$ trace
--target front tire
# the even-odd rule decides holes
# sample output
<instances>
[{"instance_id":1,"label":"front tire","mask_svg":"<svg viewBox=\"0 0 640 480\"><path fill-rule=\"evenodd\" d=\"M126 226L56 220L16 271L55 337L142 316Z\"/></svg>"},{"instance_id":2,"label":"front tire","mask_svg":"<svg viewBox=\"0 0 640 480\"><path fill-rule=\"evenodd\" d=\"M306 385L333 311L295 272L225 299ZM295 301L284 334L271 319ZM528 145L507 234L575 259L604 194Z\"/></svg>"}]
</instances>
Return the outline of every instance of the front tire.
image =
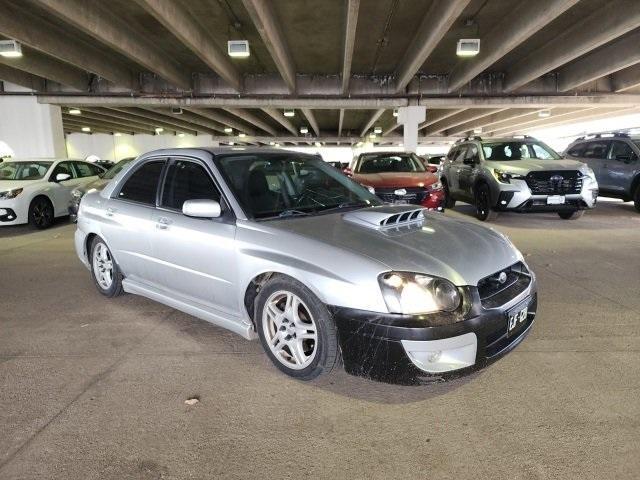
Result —
<instances>
[{"instance_id":1,"label":"front tire","mask_svg":"<svg viewBox=\"0 0 640 480\"><path fill-rule=\"evenodd\" d=\"M451 195L448 184L446 180L447 179L442 179L442 183L445 196L444 207L444 208L449 209L454 208L456 201Z\"/></svg>"},{"instance_id":2,"label":"front tire","mask_svg":"<svg viewBox=\"0 0 640 480\"><path fill-rule=\"evenodd\" d=\"M557 212L560 217L561 218L565 220L574 220L578 219L582 217L584 213L584 210L575 210L573 211L569 211Z\"/></svg>"},{"instance_id":3,"label":"front tire","mask_svg":"<svg viewBox=\"0 0 640 480\"><path fill-rule=\"evenodd\" d=\"M29 207L28 216L29 225L37 229L44 229L48 228L53 224L54 216L54 211L52 203L47 197L40 196L33 199Z\"/></svg>"},{"instance_id":4,"label":"front tire","mask_svg":"<svg viewBox=\"0 0 640 480\"><path fill-rule=\"evenodd\" d=\"M91 272L94 283L99 292L103 295L110 298L118 296L123 293L122 280L122 275L120 270L108 247L102 238L96 236L92 242L90 252L90 258Z\"/></svg>"},{"instance_id":5,"label":"front tire","mask_svg":"<svg viewBox=\"0 0 640 480\"><path fill-rule=\"evenodd\" d=\"M476 217L477 218L482 221L491 221L496 219L499 214L492 207L491 203L489 185L482 183L476 189L475 195Z\"/></svg>"},{"instance_id":6,"label":"front tire","mask_svg":"<svg viewBox=\"0 0 640 480\"><path fill-rule=\"evenodd\" d=\"M275 276L266 283L256 298L255 319L260 340L267 355L276 367L287 375L302 380L311 380L332 370L338 361L338 343L336 326L327 308L307 287L288 277Z\"/></svg>"}]
</instances>

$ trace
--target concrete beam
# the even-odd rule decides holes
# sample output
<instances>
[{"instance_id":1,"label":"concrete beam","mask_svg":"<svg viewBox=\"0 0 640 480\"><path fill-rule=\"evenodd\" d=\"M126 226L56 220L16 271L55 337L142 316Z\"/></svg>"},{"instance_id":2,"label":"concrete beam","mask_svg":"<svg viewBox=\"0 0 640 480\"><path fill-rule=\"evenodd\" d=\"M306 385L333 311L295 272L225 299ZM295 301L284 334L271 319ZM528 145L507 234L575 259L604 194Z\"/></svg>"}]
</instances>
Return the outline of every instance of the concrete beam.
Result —
<instances>
[{"instance_id":1,"label":"concrete beam","mask_svg":"<svg viewBox=\"0 0 640 480\"><path fill-rule=\"evenodd\" d=\"M138 83L134 74L125 65L104 54L99 47L92 45L70 35L68 31L54 24L45 22L28 11L25 5L18 5L2 0L0 4L0 33L53 57L95 74L117 85L134 90L138 89Z\"/></svg>"},{"instance_id":2,"label":"concrete beam","mask_svg":"<svg viewBox=\"0 0 640 480\"><path fill-rule=\"evenodd\" d=\"M30 50L24 52L23 56L18 58L10 58L0 57L0 63L5 65L70 87L79 91L88 91L90 84L90 78L84 71L67 64L34 50Z\"/></svg>"},{"instance_id":3,"label":"concrete beam","mask_svg":"<svg viewBox=\"0 0 640 480\"><path fill-rule=\"evenodd\" d=\"M320 136L320 131L319 127L312 110L307 108L302 108L301 110L305 117L306 117L309 124L317 136Z\"/></svg>"},{"instance_id":4,"label":"concrete beam","mask_svg":"<svg viewBox=\"0 0 640 480\"><path fill-rule=\"evenodd\" d=\"M640 31L636 31L619 39L584 56L558 71L558 90L564 92L610 74L624 69L640 62Z\"/></svg>"},{"instance_id":5,"label":"concrete beam","mask_svg":"<svg viewBox=\"0 0 640 480\"><path fill-rule=\"evenodd\" d=\"M496 132L502 131L522 125L526 125L542 120L538 113L531 113L517 119L510 119L490 125L483 130L483 135ZM567 115L573 114L580 111L585 111L596 107L589 107L575 108L555 108L551 110L551 115L554 117L561 117Z\"/></svg>"},{"instance_id":6,"label":"concrete beam","mask_svg":"<svg viewBox=\"0 0 640 480\"><path fill-rule=\"evenodd\" d=\"M640 25L640 3L636 0L609 0L600 8L594 11L590 15L575 23L561 34L552 39L546 44L518 62L506 72L504 87L505 92L512 92L544 74L553 70L636 28Z\"/></svg>"},{"instance_id":7,"label":"concrete beam","mask_svg":"<svg viewBox=\"0 0 640 480\"><path fill-rule=\"evenodd\" d=\"M193 131L200 133L212 134L212 130L201 126L186 122L177 121L171 117L141 108L132 108L126 109L116 108L114 109L130 115L141 117L146 120L151 121L159 127L172 130L177 130L186 133Z\"/></svg>"},{"instance_id":8,"label":"concrete beam","mask_svg":"<svg viewBox=\"0 0 640 480\"><path fill-rule=\"evenodd\" d=\"M187 110L194 113L202 117L204 117L214 121L224 126L229 127L252 136L256 132L251 128L235 120L227 115L222 114L215 110L204 109L194 108L193 108Z\"/></svg>"},{"instance_id":9,"label":"concrete beam","mask_svg":"<svg viewBox=\"0 0 640 480\"><path fill-rule=\"evenodd\" d=\"M270 0L242 0L243 3L272 58L290 93L296 92L296 70L287 44L282 33L282 30Z\"/></svg>"},{"instance_id":10,"label":"concrete beam","mask_svg":"<svg viewBox=\"0 0 640 480\"><path fill-rule=\"evenodd\" d=\"M343 95L347 93L349 89L349 81L351 77L351 69L354 47L355 43L358 15L360 0L348 0L346 10L344 39L343 50L342 87L342 93Z\"/></svg>"},{"instance_id":11,"label":"concrete beam","mask_svg":"<svg viewBox=\"0 0 640 480\"><path fill-rule=\"evenodd\" d=\"M373 127L375 123L380 117L384 112L385 110L386 109L382 108L375 111L364 126L361 132L360 137L364 137L368 131L369 130Z\"/></svg>"},{"instance_id":12,"label":"concrete beam","mask_svg":"<svg viewBox=\"0 0 640 480\"><path fill-rule=\"evenodd\" d=\"M278 109L274 108L262 108L262 110L283 126L283 127L294 135L298 136L298 131L293 125Z\"/></svg>"},{"instance_id":13,"label":"concrete beam","mask_svg":"<svg viewBox=\"0 0 640 480\"><path fill-rule=\"evenodd\" d=\"M426 120L419 125L419 129L423 129L435 123L453 116L459 114L467 109L461 108L456 108L453 109L427 110L426 116Z\"/></svg>"},{"instance_id":14,"label":"concrete beam","mask_svg":"<svg viewBox=\"0 0 640 480\"><path fill-rule=\"evenodd\" d=\"M107 128L103 128L91 126L91 132L83 132L81 129L83 128L80 125L64 121L63 122L63 129L65 133L77 133L89 135L96 133L99 133L111 135L115 132ZM128 133L125 131L121 133ZM135 132L130 132L131 133Z\"/></svg>"},{"instance_id":15,"label":"concrete beam","mask_svg":"<svg viewBox=\"0 0 640 480\"><path fill-rule=\"evenodd\" d=\"M318 142L336 144L355 144L363 141L361 137L347 136L337 136L334 134L328 134L323 136L297 137L280 135L275 137L269 136L250 136L241 138L236 136L212 136L212 141L226 143L230 141L237 143L257 143L268 144L271 142L276 142L281 144L290 143L295 144L304 142L308 144L312 144L317 141ZM423 136L418 136L418 144L438 143L442 143L460 138L461 137ZM384 143L403 143L403 136L384 137Z\"/></svg>"},{"instance_id":16,"label":"concrete beam","mask_svg":"<svg viewBox=\"0 0 640 480\"><path fill-rule=\"evenodd\" d=\"M436 134L460 125L503 111L505 108L493 108L489 109L472 109L466 110L460 113L434 123L425 128L425 134L428 135Z\"/></svg>"},{"instance_id":17,"label":"concrete beam","mask_svg":"<svg viewBox=\"0 0 640 480\"><path fill-rule=\"evenodd\" d=\"M83 118L79 118L75 116L67 114L62 114L63 123L64 122L81 126L86 126L100 128L110 130L116 132L126 132L128 131L138 133L154 134L155 133L154 129L148 128L132 127L134 126L119 123L115 123L92 119L87 117Z\"/></svg>"},{"instance_id":18,"label":"concrete beam","mask_svg":"<svg viewBox=\"0 0 640 480\"><path fill-rule=\"evenodd\" d=\"M215 135L219 133L223 133L223 126L211 121L211 120L185 111L182 115L175 115L171 113L169 109L161 109L157 110L145 107L135 110L142 112L150 118L166 122L180 128L194 129L209 134Z\"/></svg>"},{"instance_id":19,"label":"concrete beam","mask_svg":"<svg viewBox=\"0 0 640 480\"><path fill-rule=\"evenodd\" d=\"M169 123L147 118L139 115L129 113L126 111L103 108L88 108L82 107L82 112L88 111L109 117L124 120L128 122L145 124L153 130L157 127L161 127L170 130L177 130L192 135L197 135L197 130L193 128L188 129L182 128L178 129L176 126Z\"/></svg>"},{"instance_id":20,"label":"concrete beam","mask_svg":"<svg viewBox=\"0 0 640 480\"><path fill-rule=\"evenodd\" d=\"M211 36L191 15L181 4L171 0L136 0L140 5L163 25L208 66L237 91L242 91L242 77L239 71L231 62L227 54L219 49Z\"/></svg>"},{"instance_id":21,"label":"concrete beam","mask_svg":"<svg viewBox=\"0 0 640 480\"><path fill-rule=\"evenodd\" d=\"M640 65L635 65L631 67L615 73L611 76L611 81L612 87L615 92L624 92L631 89L640 87Z\"/></svg>"},{"instance_id":22,"label":"concrete beam","mask_svg":"<svg viewBox=\"0 0 640 480\"><path fill-rule=\"evenodd\" d=\"M417 32L398 67L397 73L396 92L402 92L442 39L469 3L471 0L448 0L444 2L433 2L420 25Z\"/></svg>"},{"instance_id":23,"label":"concrete beam","mask_svg":"<svg viewBox=\"0 0 640 480\"><path fill-rule=\"evenodd\" d=\"M79 122L85 119L108 123L121 125L142 130L154 131L157 126L147 122L132 120L127 120L84 109L81 115L76 115L69 117L78 120ZM67 115L68 110L63 107L63 113Z\"/></svg>"},{"instance_id":24,"label":"concrete beam","mask_svg":"<svg viewBox=\"0 0 640 480\"><path fill-rule=\"evenodd\" d=\"M36 75L33 75L23 71L1 64L0 65L0 80L12 83L36 91L44 91L46 84L46 80Z\"/></svg>"},{"instance_id":25,"label":"concrete beam","mask_svg":"<svg viewBox=\"0 0 640 480\"><path fill-rule=\"evenodd\" d=\"M535 109L518 108L514 109L509 109L482 117L477 120L468 122L446 130L445 135L462 135L472 131L477 128L485 128L507 121L512 122L515 120L537 114L544 109Z\"/></svg>"},{"instance_id":26,"label":"concrete beam","mask_svg":"<svg viewBox=\"0 0 640 480\"><path fill-rule=\"evenodd\" d=\"M276 130L272 126L265 122L257 116L245 109L227 107L223 109L227 111L227 112L239 118L249 124L251 124L272 135L276 135Z\"/></svg>"},{"instance_id":27,"label":"concrete beam","mask_svg":"<svg viewBox=\"0 0 640 480\"><path fill-rule=\"evenodd\" d=\"M54 15L77 28L125 56L162 77L176 86L187 90L191 89L191 78L189 74L185 73L183 68L172 61L162 52L155 48L152 43L129 26L125 19L118 18L109 10L107 5L94 2L87 2L83 0L33 0L45 8Z\"/></svg>"},{"instance_id":28,"label":"concrete beam","mask_svg":"<svg viewBox=\"0 0 640 480\"><path fill-rule=\"evenodd\" d=\"M482 37L480 53L473 58L460 60L458 62L449 75L448 92L452 93L458 90L545 26L578 2L578 0L538 0L521 2L516 8L509 9L486 35Z\"/></svg>"}]
</instances>

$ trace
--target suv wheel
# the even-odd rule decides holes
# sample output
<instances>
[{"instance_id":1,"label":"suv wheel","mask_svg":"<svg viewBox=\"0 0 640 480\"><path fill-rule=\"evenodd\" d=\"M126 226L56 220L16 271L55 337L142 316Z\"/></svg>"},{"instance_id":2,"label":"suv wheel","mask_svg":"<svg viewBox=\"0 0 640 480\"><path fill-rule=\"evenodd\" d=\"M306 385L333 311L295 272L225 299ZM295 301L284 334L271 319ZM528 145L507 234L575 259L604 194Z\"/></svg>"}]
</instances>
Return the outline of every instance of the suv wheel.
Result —
<instances>
[{"instance_id":1,"label":"suv wheel","mask_svg":"<svg viewBox=\"0 0 640 480\"><path fill-rule=\"evenodd\" d=\"M640 185L639 183L635 190L633 199L634 203L634 206L637 211L640 212Z\"/></svg>"},{"instance_id":2,"label":"suv wheel","mask_svg":"<svg viewBox=\"0 0 640 480\"><path fill-rule=\"evenodd\" d=\"M445 196L444 206L446 209L450 209L454 207L456 202L456 201L451 195L446 179L441 180Z\"/></svg>"},{"instance_id":3,"label":"suv wheel","mask_svg":"<svg viewBox=\"0 0 640 480\"><path fill-rule=\"evenodd\" d=\"M49 199L43 196L40 196L33 199L29 207L28 216L28 220L30 225L38 229L46 229L52 225L54 218L54 211L53 206L49 200Z\"/></svg>"},{"instance_id":4,"label":"suv wheel","mask_svg":"<svg viewBox=\"0 0 640 480\"><path fill-rule=\"evenodd\" d=\"M578 219L582 217L584 213L584 210L575 210L573 211L567 211L557 212L560 217L561 218L565 220L574 220Z\"/></svg>"},{"instance_id":5,"label":"suv wheel","mask_svg":"<svg viewBox=\"0 0 640 480\"><path fill-rule=\"evenodd\" d=\"M90 261L92 277L97 288L100 293L108 297L114 297L123 294L122 281L122 275L117 264L104 240L96 236L92 242L90 252Z\"/></svg>"},{"instance_id":6,"label":"suv wheel","mask_svg":"<svg viewBox=\"0 0 640 480\"><path fill-rule=\"evenodd\" d=\"M490 221L495 219L498 217L498 213L492 207L491 203L489 186L483 183L476 188L475 195L476 217L482 221Z\"/></svg>"},{"instance_id":7,"label":"suv wheel","mask_svg":"<svg viewBox=\"0 0 640 480\"><path fill-rule=\"evenodd\" d=\"M306 287L293 279L277 275L266 283L256 298L255 317L257 329L263 348L274 365L283 372L292 377L303 380L310 380L331 371L336 364L339 356L337 334L335 324L326 306Z\"/></svg>"}]
</instances>

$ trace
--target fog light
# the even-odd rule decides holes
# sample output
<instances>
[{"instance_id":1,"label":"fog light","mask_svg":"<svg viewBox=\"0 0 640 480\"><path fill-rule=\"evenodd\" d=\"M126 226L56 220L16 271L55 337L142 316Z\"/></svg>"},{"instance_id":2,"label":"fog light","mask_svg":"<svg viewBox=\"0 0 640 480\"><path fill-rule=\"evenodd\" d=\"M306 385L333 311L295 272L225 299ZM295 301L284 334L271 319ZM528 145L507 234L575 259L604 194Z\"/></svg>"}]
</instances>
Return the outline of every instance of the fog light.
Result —
<instances>
[{"instance_id":1,"label":"fog light","mask_svg":"<svg viewBox=\"0 0 640 480\"><path fill-rule=\"evenodd\" d=\"M427 359L429 363L435 363L439 361L442 355L442 351L437 351L430 354Z\"/></svg>"},{"instance_id":2,"label":"fog light","mask_svg":"<svg viewBox=\"0 0 640 480\"><path fill-rule=\"evenodd\" d=\"M502 205L506 205L508 203L504 200L503 200L500 202Z\"/></svg>"}]
</instances>

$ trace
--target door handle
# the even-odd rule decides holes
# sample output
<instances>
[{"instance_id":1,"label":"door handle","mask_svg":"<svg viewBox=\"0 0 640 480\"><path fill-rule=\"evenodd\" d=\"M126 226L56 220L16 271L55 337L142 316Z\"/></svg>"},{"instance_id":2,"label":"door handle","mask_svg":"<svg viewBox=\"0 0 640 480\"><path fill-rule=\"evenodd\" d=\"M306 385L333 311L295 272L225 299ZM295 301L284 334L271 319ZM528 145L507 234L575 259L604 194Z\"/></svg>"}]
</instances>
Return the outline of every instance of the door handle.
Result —
<instances>
[{"instance_id":1,"label":"door handle","mask_svg":"<svg viewBox=\"0 0 640 480\"><path fill-rule=\"evenodd\" d=\"M106 216L112 217L116 211L116 209L109 207L106 211Z\"/></svg>"},{"instance_id":2,"label":"door handle","mask_svg":"<svg viewBox=\"0 0 640 480\"><path fill-rule=\"evenodd\" d=\"M167 229L172 222L171 220L165 217L161 217L157 219L156 228L159 229Z\"/></svg>"}]
</instances>

